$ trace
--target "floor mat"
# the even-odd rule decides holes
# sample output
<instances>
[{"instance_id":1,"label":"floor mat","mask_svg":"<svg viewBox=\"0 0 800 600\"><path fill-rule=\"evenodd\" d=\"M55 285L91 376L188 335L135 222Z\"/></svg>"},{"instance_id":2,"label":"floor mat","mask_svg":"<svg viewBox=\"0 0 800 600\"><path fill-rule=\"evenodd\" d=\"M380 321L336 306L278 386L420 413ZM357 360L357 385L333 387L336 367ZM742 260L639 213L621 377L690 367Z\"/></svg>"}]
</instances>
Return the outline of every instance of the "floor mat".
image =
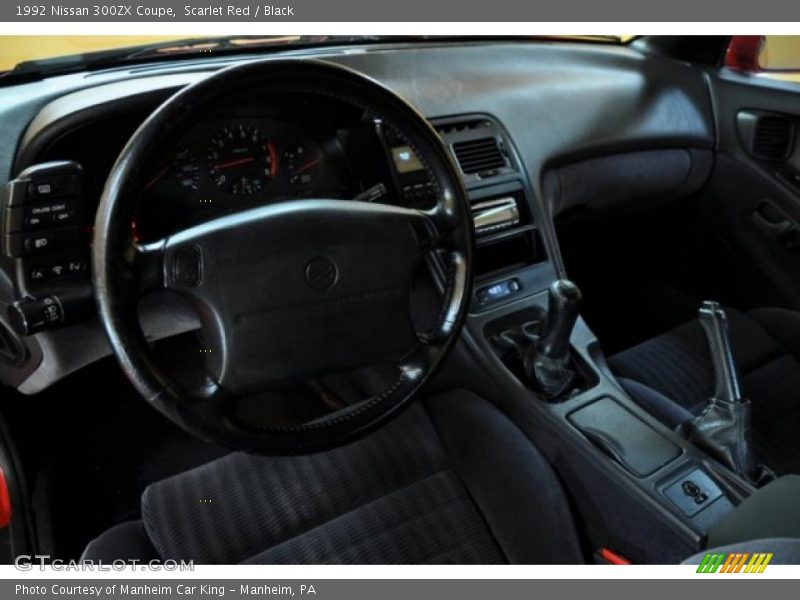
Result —
<instances>
[{"instance_id":1,"label":"floor mat","mask_svg":"<svg viewBox=\"0 0 800 600\"><path fill-rule=\"evenodd\" d=\"M146 404L128 382L114 360L108 359L83 370L35 397L17 396L4 410L23 460L32 494L40 551L56 558L77 558L88 541L115 523L139 517L139 497L145 487L153 482L209 461L228 453L228 449L200 441L183 432Z\"/></svg>"}]
</instances>

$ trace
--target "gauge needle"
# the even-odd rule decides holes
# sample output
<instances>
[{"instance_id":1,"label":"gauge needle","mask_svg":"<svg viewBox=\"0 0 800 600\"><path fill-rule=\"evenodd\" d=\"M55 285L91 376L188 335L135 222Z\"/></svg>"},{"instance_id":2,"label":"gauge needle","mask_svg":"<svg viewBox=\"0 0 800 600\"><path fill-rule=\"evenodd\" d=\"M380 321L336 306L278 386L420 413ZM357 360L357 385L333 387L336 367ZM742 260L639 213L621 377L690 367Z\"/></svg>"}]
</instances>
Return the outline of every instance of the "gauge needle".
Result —
<instances>
[{"instance_id":1,"label":"gauge needle","mask_svg":"<svg viewBox=\"0 0 800 600\"><path fill-rule=\"evenodd\" d=\"M214 165L214 169L224 169L242 165L252 162L256 159L252 157L246 157Z\"/></svg>"},{"instance_id":2,"label":"gauge needle","mask_svg":"<svg viewBox=\"0 0 800 600\"><path fill-rule=\"evenodd\" d=\"M153 186L169 171L171 164L165 167L145 185L145 190L149 190Z\"/></svg>"},{"instance_id":3,"label":"gauge needle","mask_svg":"<svg viewBox=\"0 0 800 600\"><path fill-rule=\"evenodd\" d=\"M295 170L295 175L302 173L314 167L321 161L317 158L306 163Z\"/></svg>"}]
</instances>

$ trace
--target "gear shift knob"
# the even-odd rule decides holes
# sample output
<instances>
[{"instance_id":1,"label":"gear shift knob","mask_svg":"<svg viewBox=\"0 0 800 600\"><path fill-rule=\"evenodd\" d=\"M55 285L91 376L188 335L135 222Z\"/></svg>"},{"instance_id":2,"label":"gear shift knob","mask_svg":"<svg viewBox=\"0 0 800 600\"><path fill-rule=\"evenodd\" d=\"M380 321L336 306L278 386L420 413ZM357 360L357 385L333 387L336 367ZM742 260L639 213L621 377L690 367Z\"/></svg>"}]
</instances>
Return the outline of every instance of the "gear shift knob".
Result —
<instances>
[{"instance_id":1,"label":"gear shift knob","mask_svg":"<svg viewBox=\"0 0 800 600\"><path fill-rule=\"evenodd\" d=\"M564 279L554 281L549 290L547 314L538 339L526 351L523 358L523 366L533 386L547 399L554 399L562 396L571 390L577 378L577 374L571 364L569 351L571 334L577 319L582 295L577 285L571 281Z\"/></svg>"},{"instance_id":2,"label":"gear shift knob","mask_svg":"<svg viewBox=\"0 0 800 600\"><path fill-rule=\"evenodd\" d=\"M540 354L555 360L566 358L569 351L570 336L578 316L582 295L580 290L574 282L566 279L558 279L550 286L548 294L548 306L545 326L538 343L538 350Z\"/></svg>"}]
</instances>

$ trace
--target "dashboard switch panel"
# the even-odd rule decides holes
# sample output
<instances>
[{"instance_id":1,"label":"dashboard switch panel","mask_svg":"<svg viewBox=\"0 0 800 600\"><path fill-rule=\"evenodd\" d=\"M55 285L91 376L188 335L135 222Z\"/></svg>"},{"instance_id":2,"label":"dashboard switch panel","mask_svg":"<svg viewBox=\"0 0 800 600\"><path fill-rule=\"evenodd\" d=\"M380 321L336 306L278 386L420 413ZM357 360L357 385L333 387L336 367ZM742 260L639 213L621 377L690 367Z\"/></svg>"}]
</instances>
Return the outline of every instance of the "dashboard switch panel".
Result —
<instances>
[{"instance_id":1,"label":"dashboard switch panel","mask_svg":"<svg viewBox=\"0 0 800 600\"><path fill-rule=\"evenodd\" d=\"M20 335L25 336L51 329L60 328L88 317L93 310L92 290L88 277L88 245L84 236L82 218L82 166L72 161L55 161L33 165L24 170L5 186L2 207L3 252L16 261L15 295L18 300L8 307L7 318L12 328Z\"/></svg>"},{"instance_id":2,"label":"dashboard switch panel","mask_svg":"<svg viewBox=\"0 0 800 600\"><path fill-rule=\"evenodd\" d=\"M15 179L9 182L5 189L3 207L3 251L8 256L22 261L20 288L27 290L29 286L37 287L47 281L83 274L85 270L84 266L77 268L78 263L85 264L84 255L88 253L81 230L81 192L82 168L78 163L67 161L55 161L30 166Z\"/></svg>"}]
</instances>

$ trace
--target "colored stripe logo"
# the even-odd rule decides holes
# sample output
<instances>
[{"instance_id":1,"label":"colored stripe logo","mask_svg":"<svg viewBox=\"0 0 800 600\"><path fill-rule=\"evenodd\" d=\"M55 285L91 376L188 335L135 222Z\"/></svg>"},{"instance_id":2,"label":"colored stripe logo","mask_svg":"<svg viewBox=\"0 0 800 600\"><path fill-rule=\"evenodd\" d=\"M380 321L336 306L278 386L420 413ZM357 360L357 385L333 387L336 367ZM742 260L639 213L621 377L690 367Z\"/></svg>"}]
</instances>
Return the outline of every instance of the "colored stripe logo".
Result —
<instances>
[{"instance_id":1,"label":"colored stripe logo","mask_svg":"<svg viewBox=\"0 0 800 600\"><path fill-rule=\"evenodd\" d=\"M698 573L747 573L752 574L759 573L763 573L773 556L773 553L731 553L727 554L717 553L707 553L699 565L696 571Z\"/></svg>"}]
</instances>

